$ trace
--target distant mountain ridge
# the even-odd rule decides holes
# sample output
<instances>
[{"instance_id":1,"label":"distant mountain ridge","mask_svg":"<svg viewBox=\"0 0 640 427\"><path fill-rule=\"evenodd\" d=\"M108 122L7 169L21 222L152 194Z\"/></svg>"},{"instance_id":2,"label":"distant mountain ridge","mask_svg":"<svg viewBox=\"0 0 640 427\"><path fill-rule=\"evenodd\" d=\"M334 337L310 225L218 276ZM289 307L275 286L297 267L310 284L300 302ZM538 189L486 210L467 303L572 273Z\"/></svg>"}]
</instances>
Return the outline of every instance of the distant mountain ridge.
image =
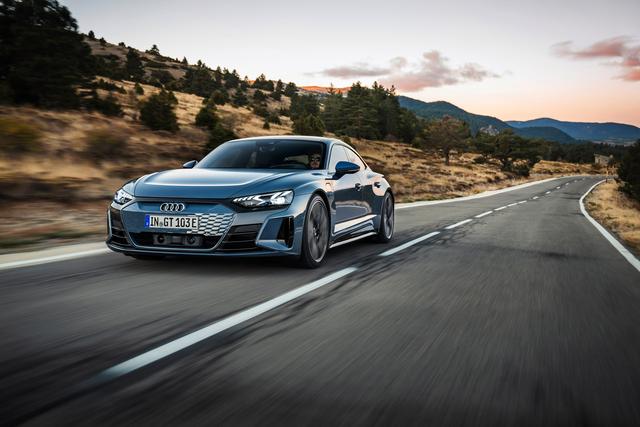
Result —
<instances>
[{"instance_id":1,"label":"distant mountain ridge","mask_svg":"<svg viewBox=\"0 0 640 427\"><path fill-rule=\"evenodd\" d=\"M563 131L553 127L546 126L524 127L522 129L510 126L509 124L495 117L470 113L446 101L425 102L404 96L398 96L400 106L401 106L413 112L420 117L428 119L438 119L447 115L466 122L470 127L473 134L476 134L479 130L490 126L499 131L506 129L513 129L515 133L521 136L529 138L540 138L561 143L574 143L578 141Z\"/></svg>"},{"instance_id":2,"label":"distant mountain ridge","mask_svg":"<svg viewBox=\"0 0 640 427\"><path fill-rule=\"evenodd\" d=\"M640 139L640 128L632 125L610 122L603 123L591 122L576 122L562 121L550 118L540 118L526 121L507 121L506 123L515 128L522 129L529 129L532 127L542 126L553 127L562 131L576 139L589 140L595 142L620 143L629 143Z\"/></svg>"}]
</instances>

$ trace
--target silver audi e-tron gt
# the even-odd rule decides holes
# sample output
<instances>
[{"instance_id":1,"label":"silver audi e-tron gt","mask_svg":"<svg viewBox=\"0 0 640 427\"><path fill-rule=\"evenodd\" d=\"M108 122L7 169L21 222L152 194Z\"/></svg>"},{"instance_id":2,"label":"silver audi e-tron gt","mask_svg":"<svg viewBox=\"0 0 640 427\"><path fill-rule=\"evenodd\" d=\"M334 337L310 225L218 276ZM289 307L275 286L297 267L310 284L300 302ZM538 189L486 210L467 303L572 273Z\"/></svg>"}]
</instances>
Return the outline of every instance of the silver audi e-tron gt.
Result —
<instances>
[{"instance_id":1,"label":"silver audi e-tron gt","mask_svg":"<svg viewBox=\"0 0 640 427\"><path fill-rule=\"evenodd\" d=\"M233 140L220 145L199 162L193 160L184 164L183 168L153 173L128 182L116 192L108 212L108 246L113 250L138 258L151 258L167 255L254 256L295 256L306 267L316 267L322 263L329 248L367 237L386 243L392 238L394 230L394 197L389 184L382 175L371 170L354 149L340 140L320 137L292 136L271 136Z\"/></svg>"}]
</instances>

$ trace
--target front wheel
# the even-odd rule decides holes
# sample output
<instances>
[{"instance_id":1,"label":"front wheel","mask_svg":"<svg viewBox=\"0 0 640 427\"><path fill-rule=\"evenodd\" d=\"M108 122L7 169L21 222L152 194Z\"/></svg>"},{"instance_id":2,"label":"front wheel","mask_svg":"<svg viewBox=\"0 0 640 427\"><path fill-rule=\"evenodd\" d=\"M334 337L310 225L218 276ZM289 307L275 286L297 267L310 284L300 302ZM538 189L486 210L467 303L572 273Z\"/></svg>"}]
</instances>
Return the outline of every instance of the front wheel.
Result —
<instances>
[{"instance_id":1,"label":"front wheel","mask_svg":"<svg viewBox=\"0 0 640 427\"><path fill-rule=\"evenodd\" d=\"M380 225L377 233L374 237L375 242L388 243L392 239L394 231L395 222L394 201L391 193L387 192L384 197L382 204L382 207L380 215Z\"/></svg>"},{"instance_id":2,"label":"front wheel","mask_svg":"<svg viewBox=\"0 0 640 427\"><path fill-rule=\"evenodd\" d=\"M308 268L316 268L321 265L325 258L329 243L329 220L327 207L322 197L315 195L310 201L306 212L305 219L301 252L299 263L302 266Z\"/></svg>"}]
</instances>

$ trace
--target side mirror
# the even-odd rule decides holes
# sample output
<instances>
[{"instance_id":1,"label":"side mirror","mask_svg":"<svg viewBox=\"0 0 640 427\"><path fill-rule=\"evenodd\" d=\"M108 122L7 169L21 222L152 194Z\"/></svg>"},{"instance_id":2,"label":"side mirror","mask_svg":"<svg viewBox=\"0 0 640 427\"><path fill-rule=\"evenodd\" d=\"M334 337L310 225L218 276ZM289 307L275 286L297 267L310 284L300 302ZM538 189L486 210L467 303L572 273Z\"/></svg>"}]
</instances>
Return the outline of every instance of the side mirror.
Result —
<instances>
[{"instance_id":1,"label":"side mirror","mask_svg":"<svg viewBox=\"0 0 640 427\"><path fill-rule=\"evenodd\" d=\"M198 162L197 160L192 160L185 163L184 163L182 167L186 169L190 169L196 166Z\"/></svg>"},{"instance_id":2,"label":"side mirror","mask_svg":"<svg viewBox=\"0 0 640 427\"><path fill-rule=\"evenodd\" d=\"M360 170L360 166L354 163L346 161L339 161L336 165L336 174L337 176L341 176L347 174L351 174L356 173Z\"/></svg>"}]
</instances>

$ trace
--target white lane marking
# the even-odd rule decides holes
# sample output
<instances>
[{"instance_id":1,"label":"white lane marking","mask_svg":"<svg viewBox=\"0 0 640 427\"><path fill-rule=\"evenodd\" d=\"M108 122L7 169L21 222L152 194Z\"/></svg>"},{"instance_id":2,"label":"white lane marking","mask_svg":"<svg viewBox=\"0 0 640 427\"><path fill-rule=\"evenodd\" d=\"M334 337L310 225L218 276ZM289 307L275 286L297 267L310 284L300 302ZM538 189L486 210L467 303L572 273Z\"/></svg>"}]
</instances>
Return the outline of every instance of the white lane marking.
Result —
<instances>
[{"instance_id":1,"label":"white lane marking","mask_svg":"<svg viewBox=\"0 0 640 427\"><path fill-rule=\"evenodd\" d=\"M467 219L451 225L450 225L444 228L448 230L453 229L460 226L472 221L472 219Z\"/></svg>"},{"instance_id":2,"label":"white lane marking","mask_svg":"<svg viewBox=\"0 0 640 427\"><path fill-rule=\"evenodd\" d=\"M495 211L499 211L507 208L507 206L504 206L494 209Z\"/></svg>"},{"instance_id":3,"label":"white lane marking","mask_svg":"<svg viewBox=\"0 0 640 427\"><path fill-rule=\"evenodd\" d=\"M520 201L516 203L518 204L523 204L528 202L525 200L524 201Z\"/></svg>"},{"instance_id":4,"label":"white lane marking","mask_svg":"<svg viewBox=\"0 0 640 427\"><path fill-rule=\"evenodd\" d=\"M99 249L88 250L81 252L77 252L58 255L46 257L16 261L0 264L0 271L10 269L31 266L55 262L80 258L104 254L112 252L109 248L101 248Z\"/></svg>"},{"instance_id":5,"label":"white lane marking","mask_svg":"<svg viewBox=\"0 0 640 427\"><path fill-rule=\"evenodd\" d=\"M562 186L557 186L556 189L560 189L561 187Z\"/></svg>"},{"instance_id":6,"label":"white lane marking","mask_svg":"<svg viewBox=\"0 0 640 427\"><path fill-rule=\"evenodd\" d=\"M487 197L532 186L545 183L556 180L561 179L569 178L576 175L571 175L567 176L564 176L529 182L522 184L497 190L492 190L472 195L449 199L428 201L422 201L406 203L399 203L395 205L395 210L433 205L456 202L470 200Z\"/></svg>"},{"instance_id":7,"label":"white lane marking","mask_svg":"<svg viewBox=\"0 0 640 427\"><path fill-rule=\"evenodd\" d=\"M546 191L545 194L549 194L552 192L550 191Z\"/></svg>"},{"instance_id":8,"label":"white lane marking","mask_svg":"<svg viewBox=\"0 0 640 427\"><path fill-rule=\"evenodd\" d=\"M600 224L593 218L589 215L584 205L584 200L589 193L598 185L606 181L606 179L594 184L579 200L579 204L581 212L592 224L609 242L628 262L640 272L640 260L637 258L628 250Z\"/></svg>"},{"instance_id":9,"label":"white lane marking","mask_svg":"<svg viewBox=\"0 0 640 427\"><path fill-rule=\"evenodd\" d=\"M517 203L512 203L507 205L507 207L511 207L516 205L519 203L515 202Z\"/></svg>"},{"instance_id":10,"label":"white lane marking","mask_svg":"<svg viewBox=\"0 0 640 427\"><path fill-rule=\"evenodd\" d=\"M481 218L490 214L493 213L493 210L490 210L475 216L475 218Z\"/></svg>"},{"instance_id":11,"label":"white lane marking","mask_svg":"<svg viewBox=\"0 0 640 427\"><path fill-rule=\"evenodd\" d=\"M539 196L535 196L534 195L533 200L535 200L539 199Z\"/></svg>"},{"instance_id":12,"label":"white lane marking","mask_svg":"<svg viewBox=\"0 0 640 427\"><path fill-rule=\"evenodd\" d=\"M99 376L108 379L113 379L125 375L173 354L231 328L274 309L358 270L356 267L348 267L305 285L233 315L165 344L148 351L103 371Z\"/></svg>"},{"instance_id":13,"label":"white lane marking","mask_svg":"<svg viewBox=\"0 0 640 427\"><path fill-rule=\"evenodd\" d=\"M382 253L378 256L386 257L392 255L410 247L421 242L439 234L441 232L435 231L412 240Z\"/></svg>"}]
</instances>

